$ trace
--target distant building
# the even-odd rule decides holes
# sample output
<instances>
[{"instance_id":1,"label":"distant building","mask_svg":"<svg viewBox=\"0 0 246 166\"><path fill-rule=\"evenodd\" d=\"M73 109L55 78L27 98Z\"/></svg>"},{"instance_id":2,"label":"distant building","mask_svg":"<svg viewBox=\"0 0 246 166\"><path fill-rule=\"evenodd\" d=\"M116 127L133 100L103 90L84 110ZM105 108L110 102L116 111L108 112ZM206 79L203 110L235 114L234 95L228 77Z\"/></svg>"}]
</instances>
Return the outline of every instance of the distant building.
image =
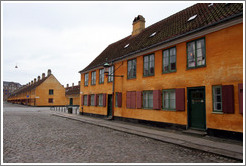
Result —
<instances>
[{"instance_id":1,"label":"distant building","mask_svg":"<svg viewBox=\"0 0 246 166\"><path fill-rule=\"evenodd\" d=\"M7 99L13 92L14 91L21 87L21 84L20 83L12 82L3 81L3 100L6 101Z\"/></svg>"},{"instance_id":2,"label":"distant building","mask_svg":"<svg viewBox=\"0 0 246 166\"><path fill-rule=\"evenodd\" d=\"M65 96L65 89L55 77L52 73L51 75L51 70L48 70L48 74L46 77L44 72L42 75L42 78L39 76L27 84L18 89L8 98L8 102L27 105L36 106L64 106L66 101Z\"/></svg>"},{"instance_id":3,"label":"distant building","mask_svg":"<svg viewBox=\"0 0 246 166\"><path fill-rule=\"evenodd\" d=\"M80 102L80 82L79 80L78 85L74 86L74 82L70 88L69 85L68 83L66 88L65 88L66 104L67 105L74 105L79 106Z\"/></svg>"}]
</instances>

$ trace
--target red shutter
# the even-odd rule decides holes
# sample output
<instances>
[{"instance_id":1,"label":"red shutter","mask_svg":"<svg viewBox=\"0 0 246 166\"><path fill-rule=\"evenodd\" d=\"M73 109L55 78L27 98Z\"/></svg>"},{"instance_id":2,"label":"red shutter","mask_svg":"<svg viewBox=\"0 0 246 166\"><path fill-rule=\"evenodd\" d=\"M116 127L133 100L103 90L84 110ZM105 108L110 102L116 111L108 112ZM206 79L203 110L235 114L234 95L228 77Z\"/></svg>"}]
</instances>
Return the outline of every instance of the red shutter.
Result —
<instances>
[{"instance_id":1,"label":"red shutter","mask_svg":"<svg viewBox=\"0 0 246 166\"><path fill-rule=\"evenodd\" d=\"M153 109L157 110L161 109L161 91L159 90L153 90Z\"/></svg>"},{"instance_id":2,"label":"red shutter","mask_svg":"<svg viewBox=\"0 0 246 166\"><path fill-rule=\"evenodd\" d=\"M94 98L95 106L97 106L97 96L99 95L95 94L94 93Z\"/></svg>"},{"instance_id":3,"label":"red shutter","mask_svg":"<svg viewBox=\"0 0 246 166\"><path fill-rule=\"evenodd\" d=\"M223 85L222 88L222 109L223 113L234 113L234 89L233 85Z\"/></svg>"},{"instance_id":4,"label":"red shutter","mask_svg":"<svg viewBox=\"0 0 246 166\"><path fill-rule=\"evenodd\" d=\"M90 95L87 95L87 106L90 106Z\"/></svg>"},{"instance_id":5,"label":"red shutter","mask_svg":"<svg viewBox=\"0 0 246 166\"><path fill-rule=\"evenodd\" d=\"M141 109L142 107L142 92L141 91L137 91L136 93L137 97L137 109Z\"/></svg>"},{"instance_id":6,"label":"red shutter","mask_svg":"<svg viewBox=\"0 0 246 166\"><path fill-rule=\"evenodd\" d=\"M122 105L122 93L118 92L120 93L117 93L117 101L118 107L121 107Z\"/></svg>"},{"instance_id":7,"label":"red shutter","mask_svg":"<svg viewBox=\"0 0 246 166\"><path fill-rule=\"evenodd\" d=\"M126 96L126 106L127 108L131 108L131 92L127 91Z\"/></svg>"},{"instance_id":8,"label":"red shutter","mask_svg":"<svg viewBox=\"0 0 246 166\"><path fill-rule=\"evenodd\" d=\"M239 113L243 114L243 84L241 83L242 84L238 84L238 89L239 103Z\"/></svg>"},{"instance_id":9,"label":"red shutter","mask_svg":"<svg viewBox=\"0 0 246 166\"><path fill-rule=\"evenodd\" d=\"M185 89L183 88L178 88L180 89L176 89L176 110L179 111L184 111L185 109Z\"/></svg>"},{"instance_id":10,"label":"red shutter","mask_svg":"<svg viewBox=\"0 0 246 166\"><path fill-rule=\"evenodd\" d=\"M103 107L107 106L106 105L106 94L103 94Z\"/></svg>"},{"instance_id":11,"label":"red shutter","mask_svg":"<svg viewBox=\"0 0 246 166\"><path fill-rule=\"evenodd\" d=\"M81 104L83 107L84 103L84 95L81 95Z\"/></svg>"},{"instance_id":12,"label":"red shutter","mask_svg":"<svg viewBox=\"0 0 246 166\"><path fill-rule=\"evenodd\" d=\"M130 100L131 103L130 104L132 109L135 109L136 107L136 92L134 91L132 92L131 93L131 98L130 96L131 102Z\"/></svg>"}]
</instances>

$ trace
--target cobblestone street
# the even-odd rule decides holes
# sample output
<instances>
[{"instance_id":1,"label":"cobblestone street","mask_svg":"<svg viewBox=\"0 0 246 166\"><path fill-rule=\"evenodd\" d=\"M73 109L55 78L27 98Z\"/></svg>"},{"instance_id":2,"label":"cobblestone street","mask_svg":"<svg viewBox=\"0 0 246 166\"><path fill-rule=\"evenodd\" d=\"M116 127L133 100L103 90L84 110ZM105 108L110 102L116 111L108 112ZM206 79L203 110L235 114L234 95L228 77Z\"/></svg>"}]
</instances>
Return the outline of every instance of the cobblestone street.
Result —
<instances>
[{"instance_id":1,"label":"cobblestone street","mask_svg":"<svg viewBox=\"0 0 246 166\"><path fill-rule=\"evenodd\" d=\"M241 162L239 161L223 157L216 155L189 149L155 140L121 132L110 129L76 121L62 118L56 116L52 116L51 111L47 108L28 107L9 104L4 104L3 121L3 162L6 163L228 163Z\"/></svg>"}]
</instances>

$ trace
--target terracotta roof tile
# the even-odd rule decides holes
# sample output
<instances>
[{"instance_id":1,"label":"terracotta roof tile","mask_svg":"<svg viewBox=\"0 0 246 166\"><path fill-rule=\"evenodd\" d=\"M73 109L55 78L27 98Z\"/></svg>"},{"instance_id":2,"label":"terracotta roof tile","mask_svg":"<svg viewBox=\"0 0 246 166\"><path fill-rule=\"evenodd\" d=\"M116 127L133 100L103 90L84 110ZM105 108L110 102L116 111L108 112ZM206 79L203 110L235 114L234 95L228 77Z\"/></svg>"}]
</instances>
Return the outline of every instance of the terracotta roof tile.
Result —
<instances>
[{"instance_id":1,"label":"terracotta roof tile","mask_svg":"<svg viewBox=\"0 0 246 166\"><path fill-rule=\"evenodd\" d=\"M209 6L210 3L200 3L192 6L183 10L148 27L143 30L140 34L133 36L128 36L116 42L111 44L98 56L85 68L81 72L86 72L94 68L101 66L106 62L106 57L108 62L115 60L132 55L138 52L154 47L158 45L175 39L188 34L193 33L201 29L209 27L231 19L243 16L243 3L233 3L229 4L221 3L214 3L213 5ZM188 19L196 14L198 16L194 19L188 22ZM157 33L152 37L149 36L155 32ZM129 45L128 47L124 48L128 43Z\"/></svg>"}]
</instances>

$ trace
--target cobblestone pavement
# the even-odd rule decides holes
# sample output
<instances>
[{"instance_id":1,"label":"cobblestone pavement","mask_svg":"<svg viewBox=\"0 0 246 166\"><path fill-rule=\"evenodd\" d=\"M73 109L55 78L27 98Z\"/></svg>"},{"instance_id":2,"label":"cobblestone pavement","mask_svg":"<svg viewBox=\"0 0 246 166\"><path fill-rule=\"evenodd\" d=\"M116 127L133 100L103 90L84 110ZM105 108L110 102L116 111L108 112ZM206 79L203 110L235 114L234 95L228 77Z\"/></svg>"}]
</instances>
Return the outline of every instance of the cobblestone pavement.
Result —
<instances>
[{"instance_id":1,"label":"cobblestone pavement","mask_svg":"<svg viewBox=\"0 0 246 166\"><path fill-rule=\"evenodd\" d=\"M4 104L3 121L3 162L6 163L219 163L228 163L241 162L236 160L231 159L212 154L207 153L178 146L171 144L165 143L151 139L125 133L72 120L62 118L51 115L49 108L40 108L20 106L9 104Z\"/></svg>"}]
</instances>

